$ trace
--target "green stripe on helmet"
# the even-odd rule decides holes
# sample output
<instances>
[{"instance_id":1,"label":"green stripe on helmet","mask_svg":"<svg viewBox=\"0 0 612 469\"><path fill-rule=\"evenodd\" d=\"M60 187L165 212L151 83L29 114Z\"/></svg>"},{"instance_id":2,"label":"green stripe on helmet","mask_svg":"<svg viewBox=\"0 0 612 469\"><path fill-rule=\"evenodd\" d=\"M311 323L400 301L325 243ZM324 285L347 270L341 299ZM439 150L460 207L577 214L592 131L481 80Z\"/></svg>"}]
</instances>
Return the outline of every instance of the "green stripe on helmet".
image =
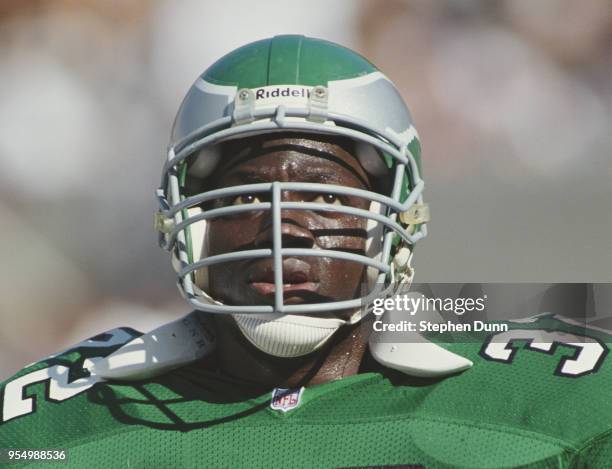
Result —
<instances>
[{"instance_id":1,"label":"green stripe on helmet","mask_svg":"<svg viewBox=\"0 0 612 469\"><path fill-rule=\"evenodd\" d=\"M242 88L254 88L272 85L289 85L293 84L307 86L326 85L328 81L354 78L374 72L377 68L360 55L342 46L323 40L294 35L283 35L249 44L229 53L217 61L201 77L211 83Z\"/></svg>"},{"instance_id":2,"label":"green stripe on helmet","mask_svg":"<svg viewBox=\"0 0 612 469\"><path fill-rule=\"evenodd\" d=\"M422 176L421 159L421 147L419 139L415 136L408 145L408 149L412 154L417 164L420 176ZM405 174L401 188L401 191L399 201L404 203L413 187L407 174ZM384 153L382 156L385 163L388 168L391 169L395 167L396 162L391 155ZM410 167L406 169L410 172Z\"/></svg>"},{"instance_id":3,"label":"green stripe on helmet","mask_svg":"<svg viewBox=\"0 0 612 469\"><path fill-rule=\"evenodd\" d=\"M408 149L412 154L417 164L419 172L422 176L421 153L421 146L420 141L416 136L408 145Z\"/></svg>"}]
</instances>

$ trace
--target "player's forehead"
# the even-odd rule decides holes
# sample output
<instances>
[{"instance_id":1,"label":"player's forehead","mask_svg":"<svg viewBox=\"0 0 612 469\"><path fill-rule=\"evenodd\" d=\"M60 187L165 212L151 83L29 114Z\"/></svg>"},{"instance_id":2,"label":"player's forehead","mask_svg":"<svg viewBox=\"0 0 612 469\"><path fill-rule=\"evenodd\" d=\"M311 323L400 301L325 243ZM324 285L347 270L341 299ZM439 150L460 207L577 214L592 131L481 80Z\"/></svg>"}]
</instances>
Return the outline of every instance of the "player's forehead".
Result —
<instances>
[{"instance_id":1,"label":"player's forehead","mask_svg":"<svg viewBox=\"0 0 612 469\"><path fill-rule=\"evenodd\" d=\"M221 174L228 175L237 172L243 174L252 173L256 175L274 174L276 169L289 167L295 169L291 174L291 179L300 179L300 175L313 174L317 172L338 178L345 178L355 179L364 186L369 186L368 177L356 155L355 146L351 140L331 135L323 135L288 133L275 133L254 136L230 141L223 144L221 148L222 166Z\"/></svg>"}]
</instances>

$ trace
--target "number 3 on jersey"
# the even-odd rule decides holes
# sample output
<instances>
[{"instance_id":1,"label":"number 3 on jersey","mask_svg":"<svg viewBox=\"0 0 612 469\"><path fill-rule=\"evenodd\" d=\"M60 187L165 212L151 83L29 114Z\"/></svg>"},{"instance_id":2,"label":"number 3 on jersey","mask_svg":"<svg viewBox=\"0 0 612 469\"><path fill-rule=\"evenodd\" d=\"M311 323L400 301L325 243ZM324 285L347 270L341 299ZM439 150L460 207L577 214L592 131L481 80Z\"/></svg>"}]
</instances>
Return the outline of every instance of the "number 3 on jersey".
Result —
<instances>
[{"instance_id":1,"label":"number 3 on jersey","mask_svg":"<svg viewBox=\"0 0 612 469\"><path fill-rule=\"evenodd\" d=\"M491 336L481 349L480 354L486 360L512 364L521 346L516 345L516 341L527 341L523 349L544 353L553 356L559 347L574 349L574 355L560 358L554 373L555 375L575 378L597 372L603 363L609 351L606 345L597 339L592 337L558 331L549 331L541 329L515 329Z\"/></svg>"}]
</instances>

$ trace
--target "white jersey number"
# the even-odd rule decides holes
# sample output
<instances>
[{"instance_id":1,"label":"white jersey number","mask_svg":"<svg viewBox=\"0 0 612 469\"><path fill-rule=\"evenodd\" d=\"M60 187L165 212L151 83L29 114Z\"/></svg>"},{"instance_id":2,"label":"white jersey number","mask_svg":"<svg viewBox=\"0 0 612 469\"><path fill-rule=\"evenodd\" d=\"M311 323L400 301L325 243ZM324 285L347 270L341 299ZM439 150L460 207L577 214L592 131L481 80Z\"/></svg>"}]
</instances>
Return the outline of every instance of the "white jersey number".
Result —
<instances>
[{"instance_id":1,"label":"white jersey number","mask_svg":"<svg viewBox=\"0 0 612 469\"><path fill-rule=\"evenodd\" d=\"M26 396L27 387L33 384L47 381L45 397L47 401L60 402L75 396L85 391L101 380L99 377L93 375L69 382L69 368L62 365L54 365L22 376L6 384L2 404L2 416L1 423L36 411L36 396ZM84 348L109 347L122 344L134 337L121 328L117 328L95 337L84 341L62 352L47 357L43 360L48 360L69 351ZM83 368L90 369L93 364L102 357L83 360Z\"/></svg>"},{"instance_id":2,"label":"white jersey number","mask_svg":"<svg viewBox=\"0 0 612 469\"><path fill-rule=\"evenodd\" d=\"M95 375L68 382L69 368L65 366L57 365L29 373L10 382L5 386L2 413L2 421L5 422L17 417L29 414L35 411L35 397L26 397L26 388L35 383L47 381L46 400L54 402L61 402L85 391L94 385L99 380ZM84 367L86 368L92 365L95 360L85 360Z\"/></svg>"},{"instance_id":3,"label":"white jersey number","mask_svg":"<svg viewBox=\"0 0 612 469\"><path fill-rule=\"evenodd\" d=\"M573 356L565 357L561 359L555 371L556 375L571 377L578 377L596 372L603 362L608 352L608 348L595 338L562 332L533 329L515 329L492 336L481 351L481 356L488 360L506 363L512 363L520 347L512 344L515 340L527 341L526 349L545 353L551 355L555 353L558 346L573 348L575 352Z\"/></svg>"}]
</instances>

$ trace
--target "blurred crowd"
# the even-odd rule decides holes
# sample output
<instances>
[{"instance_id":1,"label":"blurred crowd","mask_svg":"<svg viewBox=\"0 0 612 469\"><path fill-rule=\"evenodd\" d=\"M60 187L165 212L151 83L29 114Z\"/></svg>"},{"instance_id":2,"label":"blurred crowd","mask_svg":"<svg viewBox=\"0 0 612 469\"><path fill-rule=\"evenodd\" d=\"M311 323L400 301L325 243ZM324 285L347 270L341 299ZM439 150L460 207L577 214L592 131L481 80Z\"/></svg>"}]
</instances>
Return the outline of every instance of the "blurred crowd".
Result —
<instances>
[{"instance_id":1,"label":"blurred crowd","mask_svg":"<svg viewBox=\"0 0 612 469\"><path fill-rule=\"evenodd\" d=\"M221 55L244 43L282 33L298 33L333 40L361 52L393 79L408 102L424 145L424 173L427 199L432 207L431 236L419 246L415 261L418 281L612 282L610 236L612 229L612 4L607 0L503 0L334 0L269 0L265 2L194 0L3 0L0 4L0 268L0 380L28 363L101 331L121 325L147 330L188 310L178 293L167 254L158 249L152 223L156 202L154 198L172 120L184 93L199 74Z\"/></svg>"}]
</instances>

